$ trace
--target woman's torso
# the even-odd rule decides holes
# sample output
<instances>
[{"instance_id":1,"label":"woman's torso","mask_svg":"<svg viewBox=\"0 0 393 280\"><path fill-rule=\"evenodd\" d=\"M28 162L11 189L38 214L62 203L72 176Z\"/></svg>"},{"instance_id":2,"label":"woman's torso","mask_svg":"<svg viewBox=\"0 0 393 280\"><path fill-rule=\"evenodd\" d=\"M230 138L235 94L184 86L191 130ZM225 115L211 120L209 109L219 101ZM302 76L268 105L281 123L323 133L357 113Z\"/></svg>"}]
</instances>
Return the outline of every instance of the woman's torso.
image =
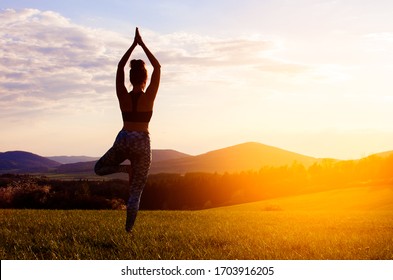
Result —
<instances>
[{"instance_id":1,"label":"woman's torso","mask_svg":"<svg viewBox=\"0 0 393 280\"><path fill-rule=\"evenodd\" d=\"M123 121L123 129L129 131L142 131L149 132L149 124L152 113L153 107L153 102L146 93L142 92L136 93L131 91L131 92L125 94L119 99L120 107L122 113Z\"/></svg>"}]
</instances>

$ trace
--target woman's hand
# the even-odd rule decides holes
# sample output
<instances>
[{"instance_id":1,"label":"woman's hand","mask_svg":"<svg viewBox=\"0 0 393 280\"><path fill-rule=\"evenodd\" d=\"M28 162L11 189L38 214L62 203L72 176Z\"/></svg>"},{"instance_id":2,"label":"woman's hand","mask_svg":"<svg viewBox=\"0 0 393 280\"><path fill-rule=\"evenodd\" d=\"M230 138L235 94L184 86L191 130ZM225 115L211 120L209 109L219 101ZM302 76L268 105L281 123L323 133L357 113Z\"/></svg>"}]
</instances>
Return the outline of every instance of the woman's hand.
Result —
<instances>
[{"instance_id":1,"label":"woman's hand","mask_svg":"<svg viewBox=\"0 0 393 280\"><path fill-rule=\"evenodd\" d=\"M138 27L136 27L134 42L135 42L140 45L142 46L143 44L142 38L141 38Z\"/></svg>"}]
</instances>

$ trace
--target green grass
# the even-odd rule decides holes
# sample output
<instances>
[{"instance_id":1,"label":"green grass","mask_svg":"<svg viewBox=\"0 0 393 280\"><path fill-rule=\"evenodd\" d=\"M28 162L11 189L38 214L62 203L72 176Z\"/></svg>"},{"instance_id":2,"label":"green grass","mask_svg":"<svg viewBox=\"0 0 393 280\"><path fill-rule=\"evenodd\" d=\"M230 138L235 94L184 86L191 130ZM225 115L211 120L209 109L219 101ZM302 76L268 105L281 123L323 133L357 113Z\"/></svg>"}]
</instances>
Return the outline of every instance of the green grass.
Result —
<instances>
[{"instance_id":1,"label":"green grass","mask_svg":"<svg viewBox=\"0 0 393 280\"><path fill-rule=\"evenodd\" d=\"M0 223L1 227L0 254L1 259L307 259L393 259L393 211L315 212L311 213L301 211L242 211L218 209L201 211L141 211L138 217L133 237L125 233L123 226L125 213L121 211L59 211L37 210L0 210Z\"/></svg>"},{"instance_id":2,"label":"green grass","mask_svg":"<svg viewBox=\"0 0 393 280\"><path fill-rule=\"evenodd\" d=\"M167 260L180 259L258 259L299 260L350 259L354 260L393 259L393 189L390 185L353 188L272 200L200 211L140 211L132 237L124 231L125 211L110 211L0 210L0 259L145 259L149 260L163 259Z\"/></svg>"}]
</instances>

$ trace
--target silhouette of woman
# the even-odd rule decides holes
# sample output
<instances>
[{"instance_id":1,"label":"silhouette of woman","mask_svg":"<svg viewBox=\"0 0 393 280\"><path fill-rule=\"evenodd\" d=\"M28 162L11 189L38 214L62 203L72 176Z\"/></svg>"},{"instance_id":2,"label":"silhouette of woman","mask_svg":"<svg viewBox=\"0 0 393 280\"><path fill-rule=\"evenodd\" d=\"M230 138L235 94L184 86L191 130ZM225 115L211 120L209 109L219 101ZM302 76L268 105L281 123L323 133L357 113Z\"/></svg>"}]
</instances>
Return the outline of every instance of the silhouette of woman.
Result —
<instances>
[{"instance_id":1,"label":"silhouette of woman","mask_svg":"<svg viewBox=\"0 0 393 280\"><path fill-rule=\"evenodd\" d=\"M150 137L148 127L153 111L154 102L158 89L160 81L160 65L158 61L146 46L142 40L138 28L136 28L134 41L118 63L116 78L116 92L122 114L123 122L123 128L118 134L113 145L95 165L95 170L96 174L101 176L121 172L129 173L130 190L129 197L127 204L127 212L125 228L127 232L131 232L139 209L141 195L147 180L148 173L151 163L151 156ZM133 89L129 93L125 85L124 69L133 51L138 44L143 50L154 69L152 73L150 83L145 92L144 90L146 85L148 75L145 63L141 60L131 60L129 76ZM121 165L126 159L130 160L131 165Z\"/></svg>"}]
</instances>

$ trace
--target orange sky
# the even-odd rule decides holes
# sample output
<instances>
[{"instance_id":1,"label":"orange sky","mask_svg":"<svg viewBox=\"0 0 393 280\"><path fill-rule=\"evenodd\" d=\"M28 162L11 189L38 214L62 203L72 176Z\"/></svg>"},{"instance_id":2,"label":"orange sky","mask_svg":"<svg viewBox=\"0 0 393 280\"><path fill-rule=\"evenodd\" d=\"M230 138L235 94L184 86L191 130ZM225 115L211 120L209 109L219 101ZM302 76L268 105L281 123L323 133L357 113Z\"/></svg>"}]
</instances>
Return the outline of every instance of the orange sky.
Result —
<instances>
[{"instance_id":1,"label":"orange sky","mask_svg":"<svg viewBox=\"0 0 393 280\"><path fill-rule=\"evenodd\" d=\"M393 54L393 4L388 1L292 1L257 1L245 0L240 7L236 1L174 1L143 4L135 1L119 2L109 7L102 3L91 9L82 6L74 11L61 4L28 3L24 1L5 1L0 4L0 105L2 109L0 113L0 151L25 150L44 155L85 155L98 156L108 149L121 126L121 117L114 91L114 78L117 62L130 43L136 25L140 26L142 36L162 64L162 80L151 125L153 148L169 148L192 154L197 154L247 141L255 141L315 157L357 158L374 153L393 149L393 87L391 81ZM149 16L128 18L129 13L120 11L134 8L142 11L149 10ZM139 50L134 56L144 58Z\"/></svg>"}]
</instances>

